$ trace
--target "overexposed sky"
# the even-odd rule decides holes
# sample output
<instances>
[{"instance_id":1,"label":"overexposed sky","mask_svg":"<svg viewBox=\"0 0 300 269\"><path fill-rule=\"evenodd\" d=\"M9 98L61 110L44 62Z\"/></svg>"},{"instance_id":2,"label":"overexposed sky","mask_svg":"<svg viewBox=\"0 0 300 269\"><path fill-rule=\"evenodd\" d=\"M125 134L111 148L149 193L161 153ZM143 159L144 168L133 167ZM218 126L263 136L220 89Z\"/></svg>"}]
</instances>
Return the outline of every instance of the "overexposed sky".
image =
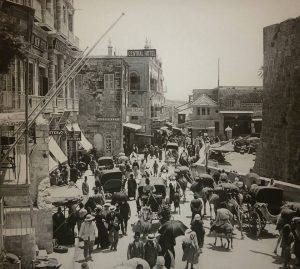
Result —
<instances>
[{"instance_id":1,"label":"overexposed sky","mask_svg":"<svg viewBox=\"0 0 300 269\"><path fill-rule=\"evenodd\" d=\"M75 33L80 39L80 45L83 50L87 45L91 47L98 37L125 11L125 16L97 47L92 54L103 55L107 53L108 40L110 39L118 55L126 55L128 49L142 49L145 43L145 39L148 38L162 60L165 79L164 83L167 88L166 98L180 100L188 100L188 96L194 88L211 88L217 86L217 59L220 58L220 85L237 85L241 86L254 85L262 85L262 81L257 74L258 70L263 63L263 27L283 21L290 18L300 16L300 0L75 0Z\"/></svg>"}]
</instances>

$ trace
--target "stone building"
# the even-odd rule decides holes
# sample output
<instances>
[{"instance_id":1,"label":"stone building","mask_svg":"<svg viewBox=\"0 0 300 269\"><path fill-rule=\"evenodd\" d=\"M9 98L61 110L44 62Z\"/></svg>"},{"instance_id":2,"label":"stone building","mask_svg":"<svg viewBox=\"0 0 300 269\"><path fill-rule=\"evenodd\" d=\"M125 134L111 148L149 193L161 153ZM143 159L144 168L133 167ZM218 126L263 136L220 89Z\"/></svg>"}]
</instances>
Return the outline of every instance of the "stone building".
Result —
<instances>
[{"instance_id":1,"label":"stone building","mask_svg":"<svg viewBox=\"0 0 300 269\"><path fill-rule=\"evenodd\" d=\"M300 52L299 48L300 40L300 17L272 25L264 28L264 68L263 81L264 85L263 122L260 148L258 152L254 168L256 172L263 176L272 177L281 180L300 184L300 122L299 118L300 112Z\"/></svg>"},{"instance_id":2,"label":"stone building","mask_svg":"<svg viewBox=\"0 0 300 269\"><path fill-rule=\"evenodd\" d=\"M29 122L34 117L57 87L56 83L71 63L76 59L79 48L79 40L74 34L73 20L74 9L72 0L47 0L42 1L36 0L16 1L1 1L0 10L0 19L8 17L25 29L26 33L20 33L24 40L26 47L27 57L23 59L16 57L11 63L8 73L0 75L0 145L1 155L7 152L16 138L16 133L20 126L25 120L25 90L28 89L28 109L30 114L37 107L37 111L31 115ZM49 252L52 252L52 210L40 210L38 202L38 189L40 182L50 177L48 172L58 167L58 163L64 163L68 161L68 145L73 142L68 140L68 136L60 134L68 131L67 126L74 123L76 127L78 108L78 95L76 91L74 77L70 77L63 85L61 94L53 98L34 122L30 129L29 146L29 193L28 197L20 193L26 190L25 160L24 139L19 142L6 160L1 159L0 174L0 196L5 196L1 202L6 203L3 212L6 219L5 225L1 227L1 231L5 236L4 245L6 249L22 257L22 267L27 269L35 254L35 244ZM30 9L34 17L30 20L23 13ZM13 188L16 194L8 192L9 188ZM33 204L33 211L30 210L31 200Z\"/></svg>"},{"instance_id":3,"label":"stone building","mask_svg":"<svg viewBox=\"0 0 300 269\"><path fill-rule=\"evenodd\" d=\"M135 143L141 145L151 143L151 137L153 136L152 123L154 121L167 119L168 115L165 110L164 84L163 86L164 81L162 63L156 54L155 57L133 57L128 53L127 57L123 57L129 66L129 96L128 107L139 108L142 110L142 115L138 116L134 115L126 115L128 116L127 120L131 123L140 125L143 127L135 135ZM146 39L145 50L153 50Z\"/></svg>"},{"instance_id":4,"label":"stone building","mask_svg":"<svg viewBox=\"0 0 300 269\"><path fill-rule=\"evenodd\" d=\"M200 131L204 131L211 135L225 136L225 128L230 127L233 129L233 136L246 135L252 134L255 135L259 135L261 127L262 99L262 87L258 86L219 86L218 88L210 89L194 89L190 104L193 109L192 119L186 125L193 128L193 132L196 136Z\"/></svg>"},{"instance_id":5,"label":"stone building","mask_svg":"<svg viewBox=\"0 0 300 269\"><path fill-rule=\"evenodd\" d=\"M84 130L87 137L93 144L95 148L105 156L111 156L124 151L123 146L123 124L126 120L126 108L128 101L128 65L121 57L111 56L94 57L90 57L81 75L82 80L78 86L79 90L79 116L78 120L81 127Z\"/></svg>"}]
</instances>

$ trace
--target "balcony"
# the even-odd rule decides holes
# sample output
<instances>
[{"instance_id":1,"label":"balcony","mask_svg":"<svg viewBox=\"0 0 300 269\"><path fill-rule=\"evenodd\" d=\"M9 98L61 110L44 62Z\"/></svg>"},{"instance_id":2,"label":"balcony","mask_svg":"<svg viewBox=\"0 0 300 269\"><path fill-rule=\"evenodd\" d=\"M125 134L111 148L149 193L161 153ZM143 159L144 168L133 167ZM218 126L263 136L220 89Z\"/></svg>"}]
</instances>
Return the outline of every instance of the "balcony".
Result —
<instances>
[{"instance_id":1,"label":"balcony","mask_svg":"<svg viewBox=\"0 0 300 269\"><path fill-rule=\"evenodd\" d=\"M40 27L46 31L53 31L54 29L54 18L53 14L51 14L49 10L45 9L44 11L43 9L42 16L42 22L40 23L39 24Z\"/></svg>"},{"instance_id":2,"label":"balcony","mask_svg":"<svg viewBox=\"0 0 300 269\"><path fill-rule=\"evenodd\" d=\"M2 91L0 94L0 113L19 112L25 112L25 95L22 93L10 91ZM43 111L43 113L62 113L66 111L71 111L78 112L79 108L79 100L72 98L56 98L47 105ZM41 96L37 96L31 95L28 97L28 101L29 107L28 105L29 112L33 110L36 106L40 105L39 106L38 111L41 109L46 102L46 99L40 104L40 101L46 97Z\"/></svg>"},{"instance_id":3,"label":"balcony","mask_svg":"<svg viewBox=\"0 0 300 269\"><path fill-rule=\"evenodd\" d=\"M37 0L33 0L32 5L32 7L35 11L34 15L35 21L40 22L42 21L42 8L41 1Z\"/></svg>"},{"instance_id":4,"label":"balcony","mask_svg":"<svg viewBox=\"0 0 300 269\"><path fill-rule=\"evenodd\" d=\"M0 94L0 112L21 112L25 110L25 95L21 93L13 91L1 91Z\"/></svg>"}]
</instances>

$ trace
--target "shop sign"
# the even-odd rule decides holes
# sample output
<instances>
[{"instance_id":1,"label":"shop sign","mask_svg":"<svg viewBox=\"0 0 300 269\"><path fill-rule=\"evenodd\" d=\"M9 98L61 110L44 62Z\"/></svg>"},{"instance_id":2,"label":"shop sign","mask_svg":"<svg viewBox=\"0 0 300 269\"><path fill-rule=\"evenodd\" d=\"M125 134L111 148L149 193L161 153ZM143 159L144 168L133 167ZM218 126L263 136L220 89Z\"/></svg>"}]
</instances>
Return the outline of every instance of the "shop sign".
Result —
<instances>
[{"instance_id":1,"label":"shop sign","mask_svg":"<svg viewBox=\"0 0 300 269\"><path fill-rule=\"evenodd\" d=\"M156 57L156 49L143 49L139 50L127 50L127 56L130 57Z\"/></svg>"},{"instance_id":2,"label":"shop sign","mask_svg":"<svg viewBox=\"0 0 300 269\"><path fill-rule=\"evenodd\" d=\"M32 34L31 37L31 44L36 48L42 51L46 51L47 49L47 42L39 37L35 34Z\"/></svg>"},{"instance_id":3,"label":"shop sign","mask_svg":"<svg viewBox=\"0 0 300 269\"><path fill-rule=\"evenodd\" d=\"M54 39L53 41L53 45L54 49L65 55L68 54L68 47L62 42L58 39Z\"/></svg>"},{"instance_id":4,"label":"shop sign","mask_svg":"<svg viewBox=\"0 0 300 269\"><path fill-rule=\"evenodd\" d=\"M101 117L97 118L97 121L112 122L119 122L120 120L120 118L119 117L115 118L117 117Z\"/></svg>"},{"instance_id":5,"label":"shop sign","mask_svg":"<svg viewBox=\"0 0 300 269\"><path fill-rule=\"evenodd\" d=\"M70 141L81 141L81 131L68 131L67 134L67 140Z\"/></svg>"},{"instance_id":6,"label":"shop sign","mask_svg":"<svg viewBox=\"0 0 300 269\"><path fill-rule=\"evenodd\" d=\"M9 184L5 185L0 185L0 197L18 196L25 196L29 195L29 185L27 184Z\"/></svg>"},{"instance_id":7,"label":"shop sign","mask_svg":"<svg viewBox=\"0 0 300 269\"><path fill-rule=\"evenodd\" d=\"M49 130L49 135L63 135L64 133L64 131L62 130Z\"/></svg>"},{"instance_id":8,"label":"shop sign","mask_svg":"<svg viewBox=\"0 0 300 269\"><path fill-rule=\"evenodd\" d=\"M126 110L128 116L144 116L144 108L134 107L128 107Z\"/></svg>"}]
</instances>

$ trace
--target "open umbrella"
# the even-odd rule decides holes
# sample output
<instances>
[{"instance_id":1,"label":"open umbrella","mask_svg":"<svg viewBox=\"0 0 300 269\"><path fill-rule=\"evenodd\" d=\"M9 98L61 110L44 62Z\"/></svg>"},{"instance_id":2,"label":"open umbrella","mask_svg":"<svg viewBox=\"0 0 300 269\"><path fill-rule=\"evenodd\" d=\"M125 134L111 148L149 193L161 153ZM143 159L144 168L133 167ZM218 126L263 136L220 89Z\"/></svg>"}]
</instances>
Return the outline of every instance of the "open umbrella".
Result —
<instances>
[{"instance_id":1,"label":"open umbrella","mask_svg":"<svg viewBox=\"0 0 300 269\"><path fill-rule=\"evenodd\" d=\"M163 224L159 230L159 232L162 236L163 237L166 235L170 235L174 237L174 238L185 234L185 232L188 228L188 227L184 225L181 221L177 220L169 220Z\"/></svg>"},{"instance_id":2,"label":"open umbrella","mask_svg":"<svg viewBox=\"0 0 300 269\"><path fill-rule=\"evenodd\" d=\"M193 182L190 187L190 190L193 192L197 192L201 191L201 184L200 184L197 182Z\"/></svg>"},{"instance_id":3,"label":"open umbrella","mask_svg":"<svg viewBox=\"0 0 300 269\"><path fill-rule=\"evenodd\" d=\"M121 152L117 155L120 157L121 156L126 156L125 153Z\"/></svg>"},{"instance_id":4,"label":"open umbrella","mask_svg":"<svg viewBox=\"0 0 300 269\"><path fill-rule=\"evenodd\" d=\"M148 262L143 259L139 258L134 258L130 259L122 263L125 265L135 269L137 266L137 265L141 264L143 267L143 269L151 269L148 263Z\"/></svg>"},{"instance_id":5,"label":"open umbrella","mask_svg":"<svg viewBox=\"0 0 300 269\"><path fill-rule=\"evenodd\" d=\"M199 178L202 179L208 179L206 178L210 179L213 179L211 175L205 173L201 173L200 175L199 173Z\"/></svg>"},{"instance_id":6,"label":"open umbrella","mask_svg":"<svg viewBox=\"0 0 300 269\"><path fill-rule=\"evenodd\" d=\"M127 201L128 199L128 195L127 197L126 193L122 192L116 192L112 195L112 199L111 204L115 204L115 203L123 201Z\"/></svg>"}]
</instances>

